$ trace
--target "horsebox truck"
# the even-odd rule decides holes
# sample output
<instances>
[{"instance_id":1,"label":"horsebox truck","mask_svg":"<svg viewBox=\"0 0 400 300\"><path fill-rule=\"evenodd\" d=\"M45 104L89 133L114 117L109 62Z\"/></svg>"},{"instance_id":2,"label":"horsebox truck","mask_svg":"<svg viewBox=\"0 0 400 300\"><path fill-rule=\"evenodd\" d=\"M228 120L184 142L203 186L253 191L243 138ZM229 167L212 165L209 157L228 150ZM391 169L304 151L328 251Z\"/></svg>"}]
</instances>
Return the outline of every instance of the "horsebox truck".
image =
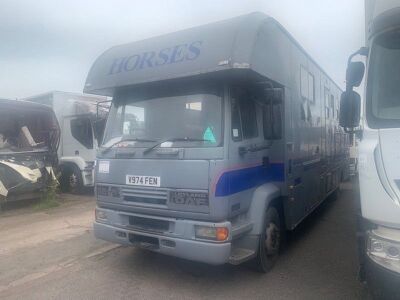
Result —
<instances>
[{"instance_id":1,"label":"horsebox truck","mask_svg":"<svg viewBox=\"0 0 400 300\"><path fill-rule=\"evenodd\" d=\"M400 0L369 0L365 2L366 16L366 46L350 56L347 72L347 84L346 91L342 96L340 123L348 132L354 132L360 123L360 110L362 114L361 139L358 148L359 153L358 164L360 195L359 244L361 266L360 271L361 279L366 280L377 298L389 298L400 299L400 154L400 18ZM367 75L366 74L364 100L352 89L361 83L365 69L364 63L360 61L353 62L352 58L359 54L366 57Z\"/></svg>"},{"instance_id":2,"label":"horsebox truck","mask_svg":"<svg viewBox=\"0 0 400 300\"><path fill-rule=\"evenodd\" d=\"M64 192L80 193L85 188L94 188L94 167L96 155L96 151L103 134L108 107L105 105L108 101L106 97L59 91L53 91L46 93L29 97L23 100L43 104L49 106L53 109L60 125L61 133L60 145L58 149L59 170L61 174L60 181L61 187Z\"/></svg>"},{"instance_id":3,"label":"horsebox truck","mask_svg":"<svg viewBox=\"0 0 400 300\"><path fill-rule=\"evenodd\" d=\"M96 190L97 204L94 231L96 237L119 244L137 246L164 254L215 265L227 263L236 264L252 260L260 271L266 272L276 261L285 231L293 229L331 194L337 191L341 179L347 176L348 156L348 137L338 125L339 98L341 90L280 24L262 13L253 13L226 20L111 48L96 60L88 74L84 92L113 97L103 141L98 153L96 168Z\"/></svg>"}]
</instances>

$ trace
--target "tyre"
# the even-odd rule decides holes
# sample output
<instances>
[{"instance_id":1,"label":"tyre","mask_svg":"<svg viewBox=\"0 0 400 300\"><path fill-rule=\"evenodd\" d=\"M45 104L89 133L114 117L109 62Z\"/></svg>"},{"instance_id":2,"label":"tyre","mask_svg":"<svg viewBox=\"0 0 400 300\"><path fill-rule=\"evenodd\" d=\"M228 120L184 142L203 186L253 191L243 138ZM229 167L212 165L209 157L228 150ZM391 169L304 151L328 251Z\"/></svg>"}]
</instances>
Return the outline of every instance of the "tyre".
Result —
<instances>
[{"instance_id":1,"label":"tyre","mask_svg":"<svg viewBox=\"0 0 400 300\"><path fill-rule=\"evenodd\" d=\"M77 194L81 193L83 189L83 182L81 173L79 169L75 166L67 166L63 168L61 176L61 188L63 192Z\"/></svg>"},{"instance_id":2,"label":"tyre","mask_svg":"<svg viewBox=\"0 0 400 300\"><path fill-rule=\"evenodd\" d=\"M256 269L260 272L265 273L272 269L278 258L282 242L282 230L280 216L276 208L272 206L268 208L266 213L264 229L260 237L259 242L259 247L257 256L255 260Z\"/></svg>"}]
</instances>

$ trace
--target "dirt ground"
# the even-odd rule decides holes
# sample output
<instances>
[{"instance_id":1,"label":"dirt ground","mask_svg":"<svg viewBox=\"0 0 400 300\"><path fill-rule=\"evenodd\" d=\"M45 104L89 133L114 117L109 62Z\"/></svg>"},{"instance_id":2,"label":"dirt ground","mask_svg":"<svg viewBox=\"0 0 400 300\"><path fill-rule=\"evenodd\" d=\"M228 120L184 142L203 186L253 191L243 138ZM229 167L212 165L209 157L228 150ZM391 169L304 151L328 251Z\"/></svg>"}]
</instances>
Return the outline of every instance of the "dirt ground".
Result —
<instances>
[{"instance_id":1,"label":"dirt ground","mask_svg":"<svg viewBox=\"0 0 400 300\"><path fill-rule=\"evenodd\" d=\"M95 202L94 197L88 196L61 195L61 206L45 211L36 211L31 207L8 208L0 214L0 299L9 299L189 299L364 299L368 297L366 290L357 280L357 265L355 229L355 203L351 185L347 184L336 201L328 201L311 216L294 232L289 236L288 246L272 272L262 275L253 271L246 266L232 266L228 265L215 267L152 253L140 249L120 247L94 238L92 231Z\"/></svg>"}]
</instances>

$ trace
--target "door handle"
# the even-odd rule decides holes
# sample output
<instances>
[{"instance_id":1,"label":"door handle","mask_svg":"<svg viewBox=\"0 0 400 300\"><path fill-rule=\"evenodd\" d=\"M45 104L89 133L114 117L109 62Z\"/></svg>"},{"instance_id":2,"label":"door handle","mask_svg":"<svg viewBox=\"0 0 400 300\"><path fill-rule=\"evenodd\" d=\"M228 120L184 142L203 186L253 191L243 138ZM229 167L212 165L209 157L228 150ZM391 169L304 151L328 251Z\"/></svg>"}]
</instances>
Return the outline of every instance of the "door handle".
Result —
<instances>
[{"instance_id":1,"label":"door handle","mask_svg":"<svg viewBox=\"0 0 400 300\"><path fill-rule=\"evenodd\" d=\"M264 156L263 158L262 156L262 165L264 168L268 168L270 167L270 163L269 158L268 156Z\"/></svg>"},{"instance_id":2,"label":"door handle","mask_svg":"<svg viewBox=\"0 0 400 300\"><path fill-rule=\"evenodd\" d=\"M252 145L248 147L242 146L241 145L238 149L240 155L243 155L247 153L248 152L255 152L265 150L270 148L272 146L268 144L269 145Z\"/></svg>"}]
</instances>

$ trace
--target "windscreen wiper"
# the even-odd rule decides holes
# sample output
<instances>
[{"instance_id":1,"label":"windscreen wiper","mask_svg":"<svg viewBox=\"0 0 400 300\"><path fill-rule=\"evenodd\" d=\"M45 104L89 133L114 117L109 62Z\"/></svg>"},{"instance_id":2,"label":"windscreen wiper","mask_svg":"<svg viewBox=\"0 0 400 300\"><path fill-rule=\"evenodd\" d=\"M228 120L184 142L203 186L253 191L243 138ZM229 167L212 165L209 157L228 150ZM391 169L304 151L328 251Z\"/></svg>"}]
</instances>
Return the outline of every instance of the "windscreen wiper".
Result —
<instances>
[{"instance_id":1,"label":"windscreen wiper","mask_svg":"<svg viewBox=\"0 0 400 300\"><path fill-rule=\"evenodd\" d=\"M133 141L144 142L156 142L156 140L147 139L135 138L125 138L127 139L122 139L114 143L101 151L102 154L104 154L111 150L113 147L123 142L129 142Z\"/></svg>"},{"instance_id":2,"label":"windscreen wiper","mask_svg":"<svg viewBox=\"0 0 400 300\"><path fill-rule=\"evenodd\" d=\"M182 138L170 138L163 140L148 148L147 148L143 151L143 155L145 155L150 152L157 147L166 142L211 142L211 140L194 138L188 137L184 137Z\"/></svg>"}]
</instances>

